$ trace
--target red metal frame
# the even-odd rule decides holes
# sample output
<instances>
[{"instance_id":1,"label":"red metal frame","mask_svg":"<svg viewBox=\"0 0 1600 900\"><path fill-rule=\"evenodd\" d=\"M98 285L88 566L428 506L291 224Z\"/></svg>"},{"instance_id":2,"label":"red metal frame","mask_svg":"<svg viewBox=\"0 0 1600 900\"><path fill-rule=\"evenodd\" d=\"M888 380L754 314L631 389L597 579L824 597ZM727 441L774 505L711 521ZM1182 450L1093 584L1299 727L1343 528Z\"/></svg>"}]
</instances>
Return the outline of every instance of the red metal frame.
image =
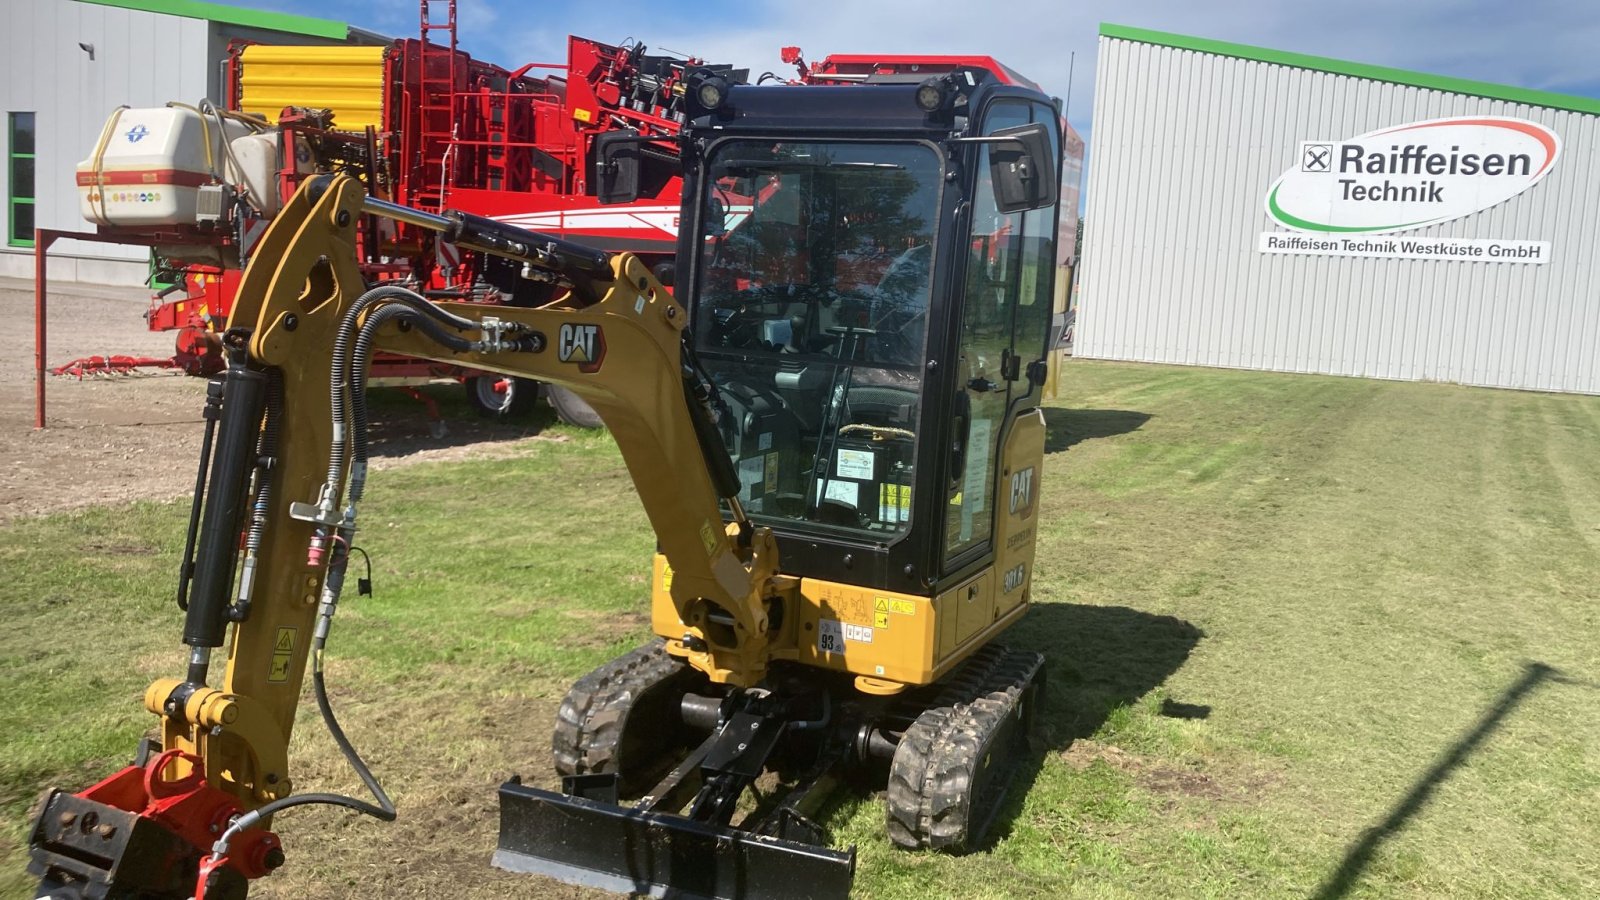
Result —
<instances>
[{"instance_id":1,"label":"red metal frame","mask_svg":"<svg viewBox=\"0 0 1600 900\"><path fill-rule=\"evenodd\" d=\"M783 54L784 61L799 66L801 82L809 84L832 84L859 83L874 75L883 76L917 74L925 77L942 74L960 69L975 69L989 72L1003 83L1042 90L1036 83L988 55L834 54L813 65L807 65L797 47L785 47Z\"/></svg>"},{"instance_id":2,"label":"red metal frame","mask_svg":"<svg viewBox=\"0 0 1600 900\"><path fill-rule=\"evenodd\" d=\"M528 63L512 72L472 58L457 46L456 0L419 0L419 38L397 40L385 54L385 96L382 127L357 136L324 128L289 109L278 120L283 160L279 191L287 198L299 185L293 149L299 136L365 144L370 190L403 204L435 211L447 206L615 249L624 249L664 258L674 253L681 179L673 172L650 197L630 207L602 207L588 190L594 136L621 127L662 138L661 150L674 154L682 79L700 60L666 62L643 54L643 47L618 47L570 36L566 63ZM242 274L238 270L189 265L178 297L154 301L146 319L151 330L179 330L181 367L196 374L210 374L215 364L199 335L216 332L227 317ZM431 234L401 224L381 241L372 230L363 245L364 269L372 279L408 278L434 291L468 292L480 279L479 259L436 244ZM374 361L374 379L393 384L476 374L382 355ZM248 42L230 43L225 81L230 106L238 108ZM108 359L96 370L88 359L63 368L70 373L122 371L124 360ZM233 238L218 232L214 242L227 246Z\"/></svg>"},{"instance_id":3,"label":"red metal frame","mask_svg":"<svg viewBox=\"0 0 1600 900\"><path fill-rule=\"evenodd\" d=\"M46 394L48 319L48 281L47 262L49 249L58 240L63 238L91 242L153 246L157 245L203 241L194 234L141 232L102 228L99 232L80 232L52 229L36 228L34 234L34 277L35 355L35 429L46 428ZM63 366L64 374L92 374L95 368L76 365L83 361L74 361Z\"/></svg>"},{"instance_id":4,"label":"red metal frame","mask_svg":"<svg viewBox=\"0 0 1600 900\"><path fill-rule=\"evenodd\" d=\"M600 206L589 185L596 138L607 132L625 128L656 139L665 159L675 157L686 78L706 62L647 55L642 45L623 47L569 35L566 63L530 63L510 71L471 57L457 46L457 0L419 0L419 38L398 40L385 52L382 127L359 134L338 131L295 110L285 110L278 123L282 152L280 191L287 199L303 177L296 169L297 141L304 137L364 159L369 191L405 205L435 211L449 207L608 249L638 252L651 264L675 253L682 182L677 172L663 169L646 185L651 194L630 205ZM496 291L472 293L481 280L484 261L437 242L430 233L400 224L381 238L375 224L365 231L361 250L369 279L407 279L423 288L495 302L505 299ZM205 339L225 323L242 274L238 271L191 265L180 297L154 302L146 318L151 330L179 330L181 367L194 374L210 374L218 362ZM834 55L808 66L797 47L784 48L783 59L797 66L801 84L858 84L879 77L939 74L963 68L985 69L1006 83L1034 85L990 56ZM381 356L374 363L374 379L423 381L439 376L438 365ZM229 47L225 79L230 107L239 108L248 43L235 41ZM220 230L210 236L214 245L231 246L232 235Z\"/></svg>"}]
</instances>

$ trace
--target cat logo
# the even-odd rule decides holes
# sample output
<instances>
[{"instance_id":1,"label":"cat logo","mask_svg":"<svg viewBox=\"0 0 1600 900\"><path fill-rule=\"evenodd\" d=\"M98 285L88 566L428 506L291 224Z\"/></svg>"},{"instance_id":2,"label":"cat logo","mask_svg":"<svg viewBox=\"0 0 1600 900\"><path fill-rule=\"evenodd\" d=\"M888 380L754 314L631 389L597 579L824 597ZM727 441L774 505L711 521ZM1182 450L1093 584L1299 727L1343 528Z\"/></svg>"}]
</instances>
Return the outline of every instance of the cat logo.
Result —
<instances>
[{"instance_id":1,"label":"cat logo","mask_svg":"<svg viewBox=\"0 0 1600 900\"><path fill-rule=\"evenodd\" d=\"M577 324L567 323L560 326L557 345L558 359L562 362L577 363L578 372L593 373L600 369L606 350L604 337L600 326L592 324Z\"/></svg>"},{"instance_id":2,"label":"cat logo","mask_svg":"<svg viewBox=\"0 0 1600 900\"><path fill-rule=\"evenodd\" d=\"M1029 467L1014 473L1011 477L1010 508L1011 514L1027 519L1031 513L1033 505L1033 485L1034 467Z\"/></svg>"}]
</instances>

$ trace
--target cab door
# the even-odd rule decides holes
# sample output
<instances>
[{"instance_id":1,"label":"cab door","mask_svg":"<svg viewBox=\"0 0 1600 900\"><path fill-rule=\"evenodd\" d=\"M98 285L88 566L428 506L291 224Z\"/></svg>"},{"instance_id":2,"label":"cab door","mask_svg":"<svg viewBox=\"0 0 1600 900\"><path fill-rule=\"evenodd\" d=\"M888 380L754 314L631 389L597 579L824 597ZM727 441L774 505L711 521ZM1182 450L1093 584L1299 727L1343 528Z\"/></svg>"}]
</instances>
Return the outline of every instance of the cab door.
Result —
<instances>
[{"instance_id":1,"label":"cab door","mask_svg":"<svg viewBox=\"0 0 1600 900\"><path fill-rule=\"evenodd\" d=\"M1038 468L1035 462L1026 484L1012 485L1012 478L1043 450L1042 416L1036 412L1040 388L1029 372L1043 372L1030 364L1044 360L1054 271L1057 212L1054 205L1020 212L1001 213L990 175L991 144L978 144L974 159L961 284L961 314L952 402L954 434L947 467L942 564L946 577L970 571L951 597L957 612L956 643L961 643L1020 602L1025 590L1016 572L995 572L996 552L1013 529L1012 494L1020 487L1035 490ZM981 135L1035 122L1049 122L1054 148L1048 171L1056 177L1060 143L1055 110L1044 104L1004 96L987 104ZM1020 413L1032 411L1025 429L1014 427Z\"/></svg>"}]
</instances>

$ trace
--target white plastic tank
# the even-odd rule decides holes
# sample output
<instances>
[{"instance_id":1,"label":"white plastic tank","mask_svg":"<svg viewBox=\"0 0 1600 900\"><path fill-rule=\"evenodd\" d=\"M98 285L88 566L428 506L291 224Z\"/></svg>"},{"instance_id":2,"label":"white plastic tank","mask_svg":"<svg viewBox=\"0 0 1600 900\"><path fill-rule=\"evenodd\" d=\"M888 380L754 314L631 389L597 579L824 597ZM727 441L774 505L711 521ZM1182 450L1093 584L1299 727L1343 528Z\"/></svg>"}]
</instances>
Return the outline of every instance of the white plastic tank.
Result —
<instances>
[{"instance_id":1,"label":"white plastic tank","mask_svg":"<svg viewBox=\"0 0 1600 900\"><path fill-rule=\"evenodd\" d=\"M233 181L241 188L247 202L263 217L269 218L276 214L280 206L277 176L280 136L276 131L236 137L231 143L232 159L238 163L238 171L230 164L228 168Z\"/></svg>"},{"instance_id":2,"label":"white plastic tank","mask_svg":"<svg viewBox=\"0 0 1600 900\"><path fill-rule=\"evenodd\" d=\"M285 199L279 179L284 163L281 148L283 133L275 129L251 134L234 139L231 144L232 155L227 168L230 182L240 189L245 200L260 218L270 219L280 210ZM295 172L302 177L313 174L316 169L311 148L304 135L295 135Z\"/></svg>"},{"instance_id":3,"label":"white plastic tank","mask_svg":"<svg viewBox=\"0 0 1600 900\"><path fill-rule=\"evenodd\" d=\"M91 155L76 166L81 213L88 221L105 225L134 226L195 223L196 197L201 185L242 181L253 185L267 183L252 174L242 178L230 171L224 145L252 133L249 127L235 120L201 115L186 107L120 108L111 115Z\"/></svg>"}]
</instances>

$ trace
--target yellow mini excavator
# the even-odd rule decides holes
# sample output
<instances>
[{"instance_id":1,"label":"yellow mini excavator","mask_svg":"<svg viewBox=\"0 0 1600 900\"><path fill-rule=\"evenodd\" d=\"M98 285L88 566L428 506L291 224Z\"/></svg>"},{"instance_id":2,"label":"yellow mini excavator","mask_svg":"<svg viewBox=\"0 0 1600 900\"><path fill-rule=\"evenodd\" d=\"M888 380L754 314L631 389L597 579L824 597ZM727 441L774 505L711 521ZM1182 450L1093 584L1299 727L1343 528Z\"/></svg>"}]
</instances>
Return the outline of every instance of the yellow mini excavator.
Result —
<instances>
[{"instance_id":1,"label":"yellow mini excavator","mask_svg":"<svg viewBox=\"0 0 1600 900\"><path fill-rule=\"evenodd\" d=\"M677 265L652 272L629 253L614 255L456 211L437 216L378 200L342 174L308 180L258 244L224 337L228 368L208 385L204 449L179 588L187 671L149 686L143 703L161 724L130 767L81 792L50 791L30 832L31 867L44 897L237 898L289 858L278 834L301 804L335 804L388 820L396 811L335 720L322 673L368 473L366 365L378 349L564 386L591 404L613 433L657 540L652 597L653 641L578 680L562 703L552 742L561 791L504 783L497 867L648 896L833 897L849 893L855 852L828 847L814 812L841 780L886 782L886 830L895 845L960 852L980 845L1017 767L1043 677L1041 656L994 643L1029 608L1045 425L1038 407L1053 295L1060 146L1058 105L1038 92L961 70L922 81L863 87L730 86L709 71L695 76L678 152L685 180ZM363 283L354 250L367 215L437 231L439 239L515 261L525 277L564 287L557 301L535 308L432 301L399 286ZM294 784L287 747L308 664L315 701L332 736L374 796L368 801ZM603 198L624 202L661 172L657 147L625 132L602 141L593 173ZM768 771L782 788L753 805L740 799ZM212 655L228 648L219 678Z\"/></svg>"}]
</instances>

